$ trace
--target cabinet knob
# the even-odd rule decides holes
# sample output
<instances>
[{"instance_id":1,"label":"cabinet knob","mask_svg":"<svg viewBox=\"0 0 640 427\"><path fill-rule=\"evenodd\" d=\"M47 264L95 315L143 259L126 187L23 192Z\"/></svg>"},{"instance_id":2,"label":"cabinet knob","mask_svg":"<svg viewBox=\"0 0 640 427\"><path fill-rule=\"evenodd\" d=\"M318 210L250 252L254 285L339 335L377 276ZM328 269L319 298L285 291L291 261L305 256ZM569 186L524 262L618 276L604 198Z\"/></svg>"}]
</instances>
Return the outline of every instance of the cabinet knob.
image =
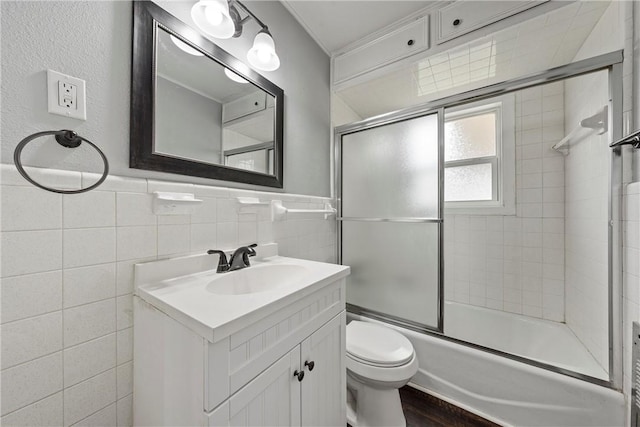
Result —
<instances>
[{"instance_id":1,"label":"cabinet knob","mask_svg":"<svg viewBox=\"0 0 640 427\"><path fill-rule=\"evenodd\" d=\"M461 25L459 24L463 21L460 19L455 19L452 24L454 25L452 26L456 26Z\"/></svg>"},{"instance_id":2,"label":"cabinet knob","mask_svg":"<svg viewBox=\"0 0 640 427\"><path fill-rule=\"evenodd\" d=\"M313 361L305 361L304 366L306 367L311 371L313 370L315 366L315 362Z\"/></svg>"},{"instance_id":3,"label":"cabinet knob","mask_svg":"<svg viewBox=\"0 0 640 427\"><path fill-rule=\"evenodd\" d=\"M258 106L259 103L257 101L253 103L255 104L253 105Z\"/></svg>"},{"instance_id":4,"label":"cabinet knob","mask_svg":"<svg viewBox=\"0 0 640 427\"><path fill-rule=\"evenodd\" d=\"M409 39L411 40L408 40L407 44L408 46L412 46L415 42L413 39Z\"/></svg>"},{"instance_id":5,"label":"cabinet knob","mask_svg":"<svg viewBox=\"0 0 640 427\"><path fill-rule=\"evenodd\" d=\"M304 376L304 371L300 371L296 370L293 375L297 378L300 383L303 380Z\"/></svg>"}]
</instances>

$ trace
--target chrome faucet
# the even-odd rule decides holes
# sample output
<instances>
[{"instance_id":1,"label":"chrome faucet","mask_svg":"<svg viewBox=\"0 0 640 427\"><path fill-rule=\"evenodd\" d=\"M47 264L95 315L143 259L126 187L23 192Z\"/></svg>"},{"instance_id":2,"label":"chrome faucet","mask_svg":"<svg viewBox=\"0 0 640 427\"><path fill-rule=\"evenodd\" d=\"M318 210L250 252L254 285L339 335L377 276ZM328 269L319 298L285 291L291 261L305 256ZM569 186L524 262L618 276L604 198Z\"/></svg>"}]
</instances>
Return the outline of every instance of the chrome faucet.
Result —
<instances>
[{"instance_id":1,"label":"chrome faucet","mask_svg":"<svg viewBox=\"0 0 640 427\"><path fill-rule=\"evenodd\" d=\"M251 244L253 245L243 246L235 250L230 259L229 263L229 267L228 271L233 271L245 268L250 266L249 257L255 256L256 254L255 248L258 244Z\"/></svg>"},{"instance_id":2,"label":"chrome faucet","mask_svg":"<svg viewBox=\"0 0 640 427\"><path fill-rule=\"evenodd\" d=\"M249 257L255 256L256 254L255 248L258 244L252 244L247 246L243 246L235 250L227 262L227 257L225 252L220 250L208 250L206 254L219 254L219 259L217 269L217 273L229 272L245 268L250 266Z\"/></svg>"}]
</instances>

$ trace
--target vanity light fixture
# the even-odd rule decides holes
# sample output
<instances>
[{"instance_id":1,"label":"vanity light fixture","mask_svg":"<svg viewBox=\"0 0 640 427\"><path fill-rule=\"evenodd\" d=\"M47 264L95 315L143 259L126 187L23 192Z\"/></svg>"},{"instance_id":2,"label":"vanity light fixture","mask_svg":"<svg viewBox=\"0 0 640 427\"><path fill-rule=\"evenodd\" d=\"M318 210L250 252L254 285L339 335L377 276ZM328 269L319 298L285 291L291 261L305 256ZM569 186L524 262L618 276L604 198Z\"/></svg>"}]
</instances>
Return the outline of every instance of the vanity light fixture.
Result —
<instances>
[{"instance_id":1,"label":"vanity light fixture","mask_svg":"<svg viewBox=\"0 0 640 427\"><path fill-rule=\"evenodd\" d=\"M259 69L266 71L273 71L279 68L280 64L279 58L275 51L274 41L266 27L265 27L255 36L253 47L247 52L247 58L250 64Z\"/></svg>"},{"instance_id":2,"label":"vanity light fixture","mask_svg":"<svg viewBox=\"0 0 640 427\"><path fill-rule=\"evenodd\" d=\"M230 14L229 5L226 0L200 0L191 8L191 16L196 25L207 34L213 37L224 39L230 38L234 35L235 29L235 24Z\"/></svg>"},{"instance_id":3,"label":"vanity light fixture","mask_svg":"<svg viewBox=\"0 0 640 427\"><path fill-rule=\"evenodd\" d=\"M189 45L173 35L170 35L170 38L175 45L181 50L186 53L195 56L204 56L204 54Z\"/></svg>"},{"instance_id":4,"label":"vanity light fixture","mask_svg":"<svg viewBox=\"0 0 640 427\"><path fill-rule=\"evenodd\" d=\"M215 38L226 39L232 37L236 38L242 36L243 26L251 17L260 25L261 29L255 37L253 45L247 54L247 59L252 66L263 71L273 71L279 68L280 60L275 50L275 44L267 26L244 5L237 0L200 0L191 8L191 16L196 25L207 34ZM238 9L243 10L247 15L242 18Z\"/></svg>"}]
</instances>

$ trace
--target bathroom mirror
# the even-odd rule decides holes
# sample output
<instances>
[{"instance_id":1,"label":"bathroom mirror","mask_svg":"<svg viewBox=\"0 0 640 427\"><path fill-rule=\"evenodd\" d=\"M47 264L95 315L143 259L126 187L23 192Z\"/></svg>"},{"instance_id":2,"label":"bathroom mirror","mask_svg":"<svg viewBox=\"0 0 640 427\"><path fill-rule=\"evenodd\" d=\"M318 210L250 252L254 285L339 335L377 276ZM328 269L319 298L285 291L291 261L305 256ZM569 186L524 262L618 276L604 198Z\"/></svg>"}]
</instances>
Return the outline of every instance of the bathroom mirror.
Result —
<instances>
[{"instance_id":1,"label":"bathroom mirror","mask_svg":"<svg viewBox=\"0 0 640 427\"><path fill-rule=\"evenodd\" d=\"M134 4L130 161L130 167L280 188L283 184L283 90L257 73L190 27L154 3L142 1Z\"/></svg>"}]
</instances>

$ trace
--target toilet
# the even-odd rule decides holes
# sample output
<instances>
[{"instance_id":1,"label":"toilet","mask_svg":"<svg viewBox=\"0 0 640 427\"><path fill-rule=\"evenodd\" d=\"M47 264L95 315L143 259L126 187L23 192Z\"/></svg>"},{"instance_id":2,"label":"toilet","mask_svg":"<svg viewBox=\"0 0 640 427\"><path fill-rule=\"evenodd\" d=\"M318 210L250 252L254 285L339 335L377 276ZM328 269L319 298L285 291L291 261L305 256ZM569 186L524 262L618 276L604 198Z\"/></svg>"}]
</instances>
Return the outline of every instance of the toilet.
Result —
<instances>
[{"instance_id":1,"label":"toilet","mask_svg":"<svg viewBox=\"0 0 640 427\"><path fill-rule=\"evenodd\" d=\"M347 423L354 427L379 426L407 426L402 408L398 389L406 384L418 370L418 361L411 342L400 333L387 327L373 323L353 320L346 327L347 405Z\"/></svg>"}]
</instances>

